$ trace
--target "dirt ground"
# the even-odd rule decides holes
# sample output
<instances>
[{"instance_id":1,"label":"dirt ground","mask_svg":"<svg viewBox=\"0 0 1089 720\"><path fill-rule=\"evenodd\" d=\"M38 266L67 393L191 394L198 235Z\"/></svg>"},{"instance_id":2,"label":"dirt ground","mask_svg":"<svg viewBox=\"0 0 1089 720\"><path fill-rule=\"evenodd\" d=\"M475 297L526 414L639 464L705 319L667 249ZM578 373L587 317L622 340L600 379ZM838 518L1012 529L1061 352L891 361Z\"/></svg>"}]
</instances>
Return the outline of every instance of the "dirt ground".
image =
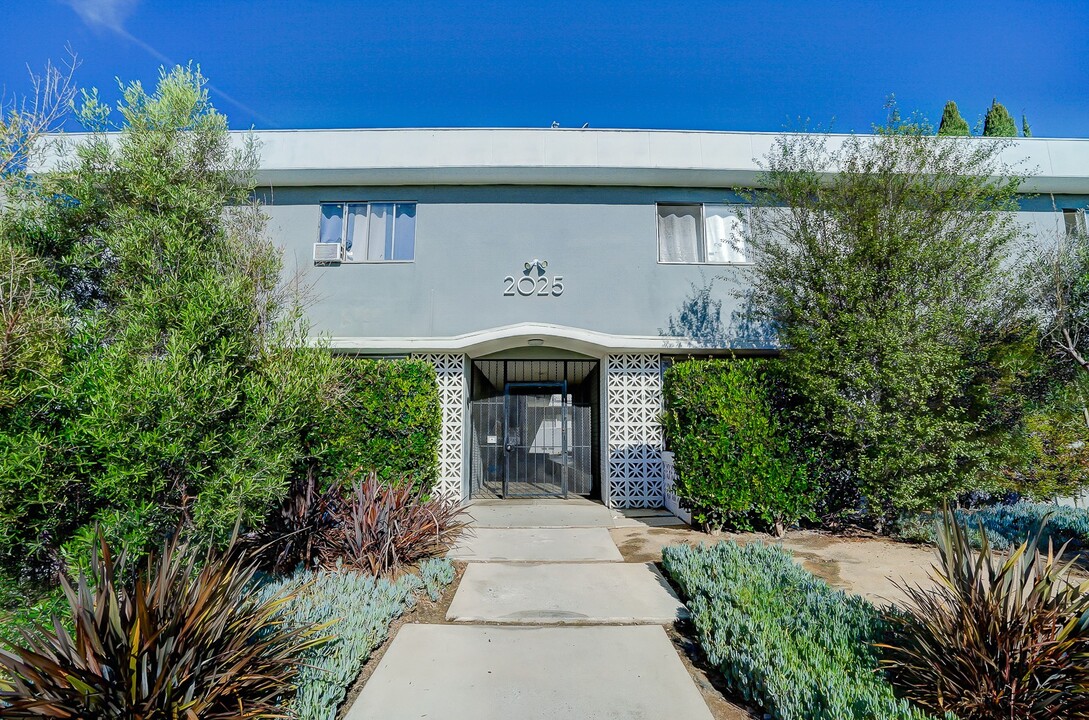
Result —
<instances>
[{"instance_id":1,"label":"dirt ground","mask_svg":"<svg viewBox=\"0 0 1089 720\"><path fill-rule=\"evenodd\" d=\"M739 696L729 688L720 672L709 664L695 634L695 628L688 621L679 621L664 628L683 664L702 696L714 720L761 720L765 715L756 709L747 707Z\"/></svg>"},{"instance_id":2,"label":"dirt ground","mask_svg":"<svg viewBox=\"0 0 1089 720\"><path fill-rule=\"evenodd\" d=\"M867 535L852 537L839 536L813 531L791 531L779 540L765 534L723 534L714 536L692 530L686 527L656 527L637 526L616 528L610 531L626 562L661 562L661 549L668 545L682 543L694 545L732 540L742 544L760 542L779 544L791 552L802 566L834 587L866 597L876 604L902 603L904 596L896 584L925 585L930 582L928 574L935 558L932 548L901 543Z\"/></svg>"}]
</instances>

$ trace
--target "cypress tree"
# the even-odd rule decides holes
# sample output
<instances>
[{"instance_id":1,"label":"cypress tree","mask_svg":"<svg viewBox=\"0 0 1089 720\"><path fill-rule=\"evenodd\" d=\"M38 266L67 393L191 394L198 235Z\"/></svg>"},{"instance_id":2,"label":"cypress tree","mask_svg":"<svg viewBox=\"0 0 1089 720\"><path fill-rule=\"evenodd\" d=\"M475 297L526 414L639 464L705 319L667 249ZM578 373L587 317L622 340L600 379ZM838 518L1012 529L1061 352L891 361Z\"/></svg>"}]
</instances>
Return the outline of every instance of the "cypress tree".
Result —
<instances>
[{"instance_id":1,"label":"cypress tree","mask_svg":"<svg viewBox=\"0 0 1089 720\"><path fill-rule=\"evenodd\" d=\"M966 136L970 135L970 131L968 123L961 115L955 102L951 100L944 106L942 117L937 134L939 136Z\"/></svg>"},{"instance_id":2,"label":"cypress tree","mask_svg":"<svg viewBox=\"0 0 1089 720\"><path fill-rule=\"evenodd\" d=\"M1031 129L1026 117L1025 114L1022 114L1022 135L1025 137L1032 137Z\"/></svg>"},{"instance_id":3,"label":"cypress tree","mask_svg":"<svg viewBox=\"0 0 1089 720\"><path fill-rule=\"evenodd\" d=\"M1006 108L994 98L986 114L984 122L983 136L992 137L1017 137L1017 131L1016 124Z\"/></svg>"}]
</instances>

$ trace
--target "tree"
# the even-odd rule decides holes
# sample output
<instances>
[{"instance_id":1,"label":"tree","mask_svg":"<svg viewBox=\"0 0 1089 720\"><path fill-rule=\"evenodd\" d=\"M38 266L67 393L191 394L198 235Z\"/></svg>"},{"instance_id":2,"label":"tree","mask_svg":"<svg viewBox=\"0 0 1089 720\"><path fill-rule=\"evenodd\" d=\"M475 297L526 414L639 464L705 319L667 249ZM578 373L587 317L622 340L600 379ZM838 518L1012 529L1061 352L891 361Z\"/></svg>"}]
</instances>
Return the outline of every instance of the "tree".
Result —
<instances>
[{"instance_id":1,"label":"tree","mask_svg":"<svg viewBox=\"0 0 1089 720\"><path fill-rule=\"evenodd\" d=\"M1022 134L1025 138L1032 137L1031 129L1026 116L1023 112L1022 117Z\"/></svg>"},{"instance_id":2,"label":"tree","mask_svg":"<svg viewBox=\"0 0 1089 720\"><path fill-rule=\"evenodd\" d=\"M955 102L951 100L945 104L937 135L942 136L967 136L971 135L969 126L967 122L961 115Z\"/></svg>"},{"instance_id":3,"label":"tree","mask_svg":"<svg viewBox=\"0 0 1089 720\"><path fill-rule=\"evenodd\" d=\"M58 129L76 95L75 72L79 64L75 55L71 54L67 62L59 67L48 62L42 74L32 73L30 77L32 92L28 97L13 97L5 102L0 99L0 181L21 178L28 165L41 153L50 148L50 144L42 142L47 135Z\"/></svg>"},{"instance_id":4,"label":"tree","mask_svg":"<svg viewBox=\"0 0 1089 720\"><path fill-rule=\"evenodd\" d=\"M1017 127L1012 117L1006 108L994 98L985 116L984 122L983 137L1017 137Z\"/></svg>"},{"instance_id":5,"label":"tree","mask_svg":"<svg viewBox=\"0 0 1089 720\"><path fill-rule=\"evenodd\" d=\"M1089 378L1089 237L1084 228L1075 223L1068 229L1056 233L1054 242L1040 247L1028 279L1032 301L1043 339L1052 353L1065 362L1069 369ZM1089 406L1084 409L1085 424L1089 429Z\"/></svg>"},{"instance_id":6,"label":"tree","mask_svg":"<svg viewBox=\"0 0 1089 720\"><path fill-rule=\"evenodd\" d=\"M182 66L163 73L153 93L136 83L125 86L116 116L91 93L85 95L80 117L93 133L70 148L56 170L23 179L19 201L5 206L2 240L28 261L33 276L50 279L49 292L16 281L17 294L43 327L54 321L57 307L64 307L62 358L55 384L23 400L21 412L0 413L0 560L11 566L63 552L70 559L84 556L98 523L116 544L138 553L181 526L206 541L224 540L238 521L245 527L258 525L317 451L310 436L332 395L333 359L320 349L308 349L297 296L281 282L281 254L265 235L263 211L251 201L256 153L252 144L235 145L228 133L226 119L211 106L200 70ZM20 343L14 357L52 357L53 346ZM5 395L27 384L6 367L0 377Z\"/></svg>"},{"instance_id":7,"label":"tree","mask_svg":"<svg viewBox=\"0 0 1089 720\"><path fill-rule=\"evenodd\" d=\"M988 381L993 343L1003 280L1003 258L1022 231L1013 218L1019 179L999 158L1003 144L938 140L925 122L901 119L892 111L889 124L870 136L851 136L838 145L819 135L799 134L780 137L765 160L764 190L753 194L751 295L764 320L777 327L785 349L780 367L790 393L791 417L812 448L827 492L827 510L860 506L880 523L904 511L928 509L979 483L979 478L993 473L1002 433L992 423L999 404L992 394L1004 384Z\"/></svg>"},{"instance_id":8,"label":"tree","mask_svg":"<svg viewBox=\"0 0 1089 720\"><path fill-rule=\"evenodd\" d=\"M1025 277L1029 310L1038 324L1042 351L1048 359L1046 374L1049 381L1036 411L1030 419L1030 435L1036 451L1035 456L1025 471L1025 480L1035 496L1080 495L1089 485L1089 333L1089 238L1078 213L1074 213L1075 222L1036 246L1036 254Z\"/></svg>"}]
</instances>

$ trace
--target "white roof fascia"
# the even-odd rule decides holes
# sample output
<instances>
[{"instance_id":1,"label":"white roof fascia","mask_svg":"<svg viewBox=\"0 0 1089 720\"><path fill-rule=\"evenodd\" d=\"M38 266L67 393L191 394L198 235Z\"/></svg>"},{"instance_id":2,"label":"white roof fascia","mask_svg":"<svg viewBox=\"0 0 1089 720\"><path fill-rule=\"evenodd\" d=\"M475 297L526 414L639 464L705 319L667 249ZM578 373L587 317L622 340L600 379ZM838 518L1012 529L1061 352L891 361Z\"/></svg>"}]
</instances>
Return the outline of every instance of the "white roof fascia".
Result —
<instances>
[{"instance_id":1,"label":"white roof fascia","mask_svg":"<svg viewBox=\"0 0 1089 720\"><path fill-rule=\"evenodd\" d=\"M780 134L702 131L643 130L463 128L447 129L271 130L231 132L234 141L241 144L250 136L259 143L258 185L272 187L438 185L540 185L717 188L754 186L761 172L760 161L771 150ZM1089 193L1089 139L1018 138L1001 140L1010 143L1000 158L1027 177L1021 191L1035 193ZM55 166L60 156L54 151L39 164L39 170ZM991 139L974 137L950 142L995 142ZM850 136L831 134L826 137L834 144ZM78 143L82 135L70 134L64 139Z\"/></svg>"}]
</instances>

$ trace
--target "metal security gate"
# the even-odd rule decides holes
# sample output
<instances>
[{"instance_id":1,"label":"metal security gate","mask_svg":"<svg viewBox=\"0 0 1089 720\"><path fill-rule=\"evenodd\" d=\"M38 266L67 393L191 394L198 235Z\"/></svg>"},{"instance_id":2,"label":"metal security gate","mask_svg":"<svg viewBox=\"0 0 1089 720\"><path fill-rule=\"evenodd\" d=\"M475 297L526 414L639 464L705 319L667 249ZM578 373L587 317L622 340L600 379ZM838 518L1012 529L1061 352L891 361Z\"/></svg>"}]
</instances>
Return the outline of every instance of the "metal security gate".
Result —
<instances>
[{"instance_id":1,"label":"metal security gate","mask_svg":"<svg viewBox=\"0 0 1089 720\"><path fill-rule=\"evenodd\" d=\"M505 390L505 471L503 483L503 498L548 497L566 497L568 488L567 478L568 456L568 416L566 382L541 384L507 383Z\"/></svg>"},{"instance_id":2,"label":"metal security gate","mask_svg":"<svg viewBox=\"0 0 1089 720\"><path fill-rule=\"evenodd\" d=\"M470 496L477 498L565 497L570 494L592 496L600 490L595 470L598 450L594 432L599 387L597 361L481 360L473 362L471 391Z\"/></svg>"}]
</instances>

